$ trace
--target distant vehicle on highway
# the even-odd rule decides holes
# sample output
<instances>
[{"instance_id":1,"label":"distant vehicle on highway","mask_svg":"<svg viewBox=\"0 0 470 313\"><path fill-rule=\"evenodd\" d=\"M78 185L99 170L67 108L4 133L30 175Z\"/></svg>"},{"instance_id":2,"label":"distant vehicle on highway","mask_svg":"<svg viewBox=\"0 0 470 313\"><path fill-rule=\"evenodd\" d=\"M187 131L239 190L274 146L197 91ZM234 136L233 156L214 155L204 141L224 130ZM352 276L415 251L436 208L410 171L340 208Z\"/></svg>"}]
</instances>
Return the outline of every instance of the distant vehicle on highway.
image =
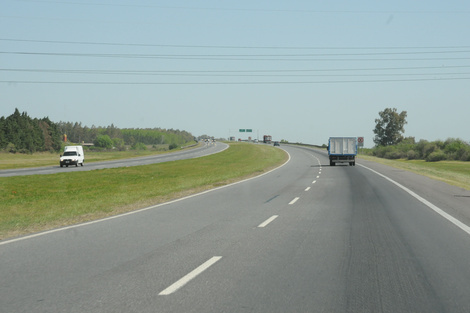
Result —
<instances>
[{"instance_id":1,"label":"distant vehicle on highway","mask_svg":"<svg viewBox=\"0 0 470 313\"><path fill-rule=\"evenodd\" d=\"M280 146L280 145L279 141L274 141L274 144L272 145L276 146Z\"/></svg>"},{"instance_id":2,"label":"distant vehicle on highway","mask_svg":"<svg viewBox=\"0 0 470 313\"><path fill-rule=\"evenodd\" d=\"M63 155L60 155L60 167L66 166L67 167L70 165L74 165L77 167L79 163L82 167L84 163L84 156L83 147L81 146L65 146Z\"/></svg>"},{"instance_id":3,"label":"distant vehicle on highway","mask_svg":"<svg viewBox=\"0 0 470 313\"><path fill-rule=\"evenodd\" d=\"M272 136L268 135L264 135L263 138L263 142L266 143L270 144L272 140Z\"/></svg>"},{"instance_id":4,"label":"distant vehicle on highway","mask_svg":"<svg viewBox=\"0 0 470 313\"><path fill-rule=\"evenodd\" d=\"M330 166L334 166L338 163L349 163L350 166L355 166L355 157L357 154L357 137L330 137L328 147L328 153L330 162Z\"/></svg>"}]
</instances>

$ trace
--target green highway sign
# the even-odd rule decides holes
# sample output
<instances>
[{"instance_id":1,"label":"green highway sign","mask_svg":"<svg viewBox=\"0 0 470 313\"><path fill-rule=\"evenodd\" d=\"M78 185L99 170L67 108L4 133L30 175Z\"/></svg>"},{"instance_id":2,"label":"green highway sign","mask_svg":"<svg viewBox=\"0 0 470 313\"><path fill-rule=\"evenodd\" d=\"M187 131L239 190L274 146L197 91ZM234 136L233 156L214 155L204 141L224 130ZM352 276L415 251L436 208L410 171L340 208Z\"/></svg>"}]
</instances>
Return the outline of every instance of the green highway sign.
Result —
<instances>
[{"instance_id":1,"label":"green highway sign","mask_svg":"<svg viewBox=\"0 0 470 313\"><path fill-rule=\"evenodd\" d=\"M239 132L246 132L246 129L239 129Z\"/></svg>"},{"instance_id":2,"label":"green highway sign","mask_svg":"<svg viewBox=\"0 0 470 313\"><path fill-rule=\"evenodd\" d=\"M239 132L252 132L252 129L239 129Z\"/></svg>"}]
</instances>

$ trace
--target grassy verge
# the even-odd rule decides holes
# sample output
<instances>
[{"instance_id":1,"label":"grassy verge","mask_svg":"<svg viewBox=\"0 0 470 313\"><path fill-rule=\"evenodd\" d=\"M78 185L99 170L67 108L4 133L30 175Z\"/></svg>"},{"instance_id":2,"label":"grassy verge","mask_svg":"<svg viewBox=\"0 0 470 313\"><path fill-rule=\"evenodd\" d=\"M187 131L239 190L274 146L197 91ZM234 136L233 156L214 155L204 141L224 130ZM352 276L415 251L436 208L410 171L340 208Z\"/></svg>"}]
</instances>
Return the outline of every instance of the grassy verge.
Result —
<instances>
[{"instance_id":1,"label":"grassy verge","mask_svg":"<svg viewBox=\"0 0 470 313\"><path fill-rule=\"evenodd\" d=\"M397 168L406 170L438 180L442 181L455 186L470 190L470 163L461 161L450 161L428 162L421 160L403 160L405 159L394 160L386 159L363 155L359 155L358 157L363 159L372 161Z\"/></svg>"},{"instance_id":2,"label":"grassy verge","mask_svg":"<svg viewBox=\"0 0 470 313\"><path fill-rule=\"evenodd\" d=\"M14 154L4 152L0 152L0 170L32 167L53 166L59 164L59 157L60 153L55 153L45 152L30 154L22 154L18 153ZM169 151L157 151L154 149L149 149L147 150L107 151L103 152L97 151L85 150L85 163L105 161L145 156L175 152L182 149L177 149Z\"/></svg>"},{"instance_id":3,"label":"grassy verge","mask_svg":"<svg viewBox=\"0 0 470 313\"><path fill-rule=\"evenodd\" d=\"M231 147L223 152L206 157L151 165L80 172L58 173L60 174L10 177L0 177L0 239L6 238L86 221L122 213L173 199L233 182L241 179L259 174L283 163L287 157L283 151L266 145L238 144L231 144Z\"/></svg>"}]
</instances>

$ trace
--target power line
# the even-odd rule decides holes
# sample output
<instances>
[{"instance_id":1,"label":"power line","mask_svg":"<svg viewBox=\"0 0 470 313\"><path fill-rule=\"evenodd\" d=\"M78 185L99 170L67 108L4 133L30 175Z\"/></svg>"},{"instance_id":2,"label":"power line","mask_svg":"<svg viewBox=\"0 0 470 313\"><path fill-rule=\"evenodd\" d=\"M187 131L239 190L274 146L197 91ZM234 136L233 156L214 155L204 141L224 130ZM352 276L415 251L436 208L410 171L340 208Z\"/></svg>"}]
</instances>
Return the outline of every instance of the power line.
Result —
<instances>
[{"instance_id":1,"label":"power line","mask_svg":"<svg viewBox=\"0 0 470 313\"><path fill-rule=\"evenodd\" d=\"M37 40L0 38L0 41L38 43L76 45L127 46L150 47L168 47L189 49L194 48L266 49L291 49L321 51L309 53L248 53L240 54L232 53L222 54L218 53L210 54L172 54L156 53L152 54L136 53L98 53L54 52L5 51L0 51L4 55L15 55L49 57L107 58L192 60L223 61L311 61L326 62L351 61L359 62L390 61L454 61L470 59L470 46L411 47L287 47L225 46L154 45L131 43L108 43ZM291 82L287 81L197 82L125 82L113 81L91 82L77 81L3 80L2 83L47 84L120 84L124 85L141 84L145 85L158 84L186 85L195 84L295 84L374 82L449 80L459 80L466 79L467 72L449 72L450 69L461 69L470 67L470 65L453 65L451 66L432 66L345 68L312 69L228 70L148 70L116 69L112 70L100 69L67 69L1 68L3 72L63 74L108 75L171 76L202 77L268 77L277 79L291 77L358 78L354 80L336 80ZM366 80L356 80L365 77L382 77L382 79ZM323 52L329 49L336 52L332 53ZM412 73L403 73L403 71L419 71ZM376 73L359 73L372 71ZM379 73L380 70L389 73ZM434 70L431 74L428 70ZM398 79L392 77L403 77Z\"/></svg>"},{"instance_id":2,"label":"power line","mask_svg":"<svg viewBox=\"0 0 470 313\"><path fill-rule=\"evenodd\" d=\"M0 68L0 71L14 71L49 72L68 72L66 71L75 72L108 72L113 74L125 72L146 73L261 73L284 72L320 72L343 71L383 71L406 70L440 69L470 68L470 65L456 65L454 66L425 66L403 67L389 67L367 68L339 68L317 69L282 69L260 70L114 70L74 69L29 69L7 68Z\"/></svg>"},{"instance_id":3,"label":"power line","mask_svg":"<svg viewBox=\"0 0 470 313\"><path fill-rule=\"evenodd\" d=\"M320 72L338 72L338 70L291 70L269 71L151 71L129 70L68 70L46 69L10 69L0 68L0 71L9 72L18 72L64 74L80 74L103 75L129 75L152 76L182 76L205 77L345 77L400 76L417 76L458 75L466 75L470 73L462 72L443 72L421 73L390 73L380 74L376 73L372 74L318 74ZM380 69L356 69L356 71L376 71ZM456 66L452 68L468 68L469 66ZM423 67L420 69L434 69L437 67ZM316 74L304 74L308 72L316 72ZM388 70L395 70L400 68L393 69L388 67ZM296 72L301 74L291 74ZM349 69L344 71L350 72Z\"/></svg>"},{"instance_id":4,"label":"power line","mask_svg":"<svg viewBox=\"0 0 470 313\"><path fill-rule=\"evenodd\" d=\"M454 78L431 78L391 79L369 80L340 80L318 81L268 81L246 82L117 82L103 81L101 82L97 81L93 82L89 81L34 81L30 80L18 81L13 80L11 81L2 80L0 83L11 84L47 84L68 85L72 84L81 85L261 85L302 84L325 84L360 83L376 83L399 82L437 81L469 80L470 80L470 77L461 77L457 78L453 77Z\"/></svg>"},{"instance_id":5,"label":"power line","mask_svg":"<svg viewBox=\"0 0 470 313\"><path fill-rule=\"evenodd\" d=\"M0 38L0 41L15 42L45 43L54 44L86 45L113 46L157 47L174 48L203 48L226 49L268 49L272 50L274 49L297 50L392 50L415 49L422 49L426 50L431 49L469 49L470 47L466 45L458 46L385 46L379 47L369 46L358 47L348 46L336 47L332 46L328 47L302 46L244 46L222 45L188 45L166 44L155 44L133 43L102 42L78 41L39 40L22 39Z\"/></svg>"},{"instance_id":6,"label":"power line","mask_svg":"<svg viewBox=\"0 0 470 313\"><path fill-rule=\"evenodd\" d=\"M333 58L327 54L318 55L314 54L290 55L207 55L176 55L154 54L114 54L92 53L79 53L45 52L6 51L0 51L0 54L9 55L41 56L82 57L109 58L166 59L185 60L240 61L414 61L457 60L468 60L470 57L444 57L422 58L334 58L337 56L359 56L357 57L376 55L384 55L382 54L351 54L333 55ZM401 55L404 53L389 53L388 55L392 54L397 55ZM407 53L418 55L422 53ZM452 52L441 52L443 53L454 53ZM469 51L461 51L460 53ZM435 53L441 53L439 52L432 52Z\"/></svg>"}]
</instances>

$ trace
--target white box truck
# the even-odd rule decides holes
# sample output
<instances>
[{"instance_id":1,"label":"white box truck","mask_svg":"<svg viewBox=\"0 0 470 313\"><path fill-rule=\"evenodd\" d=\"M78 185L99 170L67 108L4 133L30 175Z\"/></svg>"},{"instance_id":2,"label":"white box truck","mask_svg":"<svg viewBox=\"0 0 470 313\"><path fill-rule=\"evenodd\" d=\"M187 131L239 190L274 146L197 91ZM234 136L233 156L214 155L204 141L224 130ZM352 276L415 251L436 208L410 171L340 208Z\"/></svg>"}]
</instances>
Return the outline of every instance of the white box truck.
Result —
<instances>
[{"instance_id":1,"label":"white box truck","mask_svg":"<svg viewBox=\"0 0 470 313\"><path fill-rule=\"evenodd\" d=\"M334 166L338 163L349 163L350 166L355 166L355 158L357 154L357 137L329 137L328 152L330 162L330 166Z\"/></svg>"},{"instance_id":2,"label":"white box truck","mask_svg":"<svg viewBox=\"0 0 470 313\"><path fill-rule=\"evenodd\" d=\"M60 167L66 166L67 167L70 165L74 165L77 167L79 163L82 167L84 164L84 156L83 147L81 146L65 146L63 155L60 155Z\"/></svg>"}]
</instances>

